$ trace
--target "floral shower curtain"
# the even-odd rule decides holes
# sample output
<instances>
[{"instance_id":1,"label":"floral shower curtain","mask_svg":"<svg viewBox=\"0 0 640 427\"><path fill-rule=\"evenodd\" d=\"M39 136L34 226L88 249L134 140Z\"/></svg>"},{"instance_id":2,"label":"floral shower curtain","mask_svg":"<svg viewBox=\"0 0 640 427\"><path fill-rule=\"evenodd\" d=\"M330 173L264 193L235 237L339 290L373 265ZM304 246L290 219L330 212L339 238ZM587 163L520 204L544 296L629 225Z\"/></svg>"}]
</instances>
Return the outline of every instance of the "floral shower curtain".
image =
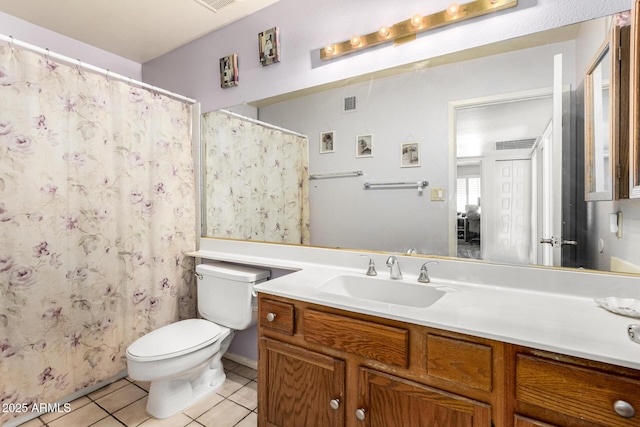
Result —
<instances>
[{"instance_id":1,"label":"floral shower curtain","mask_svg":"<svg viewBox=\"0 0 640 427\"><path fill-rule=\"evenodd\" d=\"M149 331L182 318L195 317L195 287L192 260L184 253L195 249L195 197L191 140L191 106L72 66L58 64L33 52L0 46L0 402L21 404L50 403L113 376L126 368L125 349L132 341ZM1 413L0 424L23 413Z\"/></svg>"},{"instance_id":2,"label":"floral shower curtain","mask_svg":"<svg viewBox=\"0 0 640 427\"><path fill-rule=\"evenodd\" d=\"M202 115L202 142L204 149L204 228L206 236L285 243L308 244L310 239L309 216L308 151L307 137L277 129L234 115L218 111Z\"/></svg>"}]
</instances>

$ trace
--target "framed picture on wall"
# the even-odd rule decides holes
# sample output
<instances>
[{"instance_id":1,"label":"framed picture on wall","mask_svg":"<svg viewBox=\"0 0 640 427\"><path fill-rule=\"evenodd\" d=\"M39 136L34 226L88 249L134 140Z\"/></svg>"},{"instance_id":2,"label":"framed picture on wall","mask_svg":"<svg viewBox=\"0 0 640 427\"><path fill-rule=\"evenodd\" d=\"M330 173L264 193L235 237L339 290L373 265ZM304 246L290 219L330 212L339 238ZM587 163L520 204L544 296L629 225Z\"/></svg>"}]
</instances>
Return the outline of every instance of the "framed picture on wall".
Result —
<instances>
[{"instance_id":1,"label":"framed picture on wall","mask_svg":"<svg viewBox=\"0 0 640 427\"><path fill-rule=\"evenodd\" d=\"M370 157L374 156L373 155L373 148L372 144L373 140L373 135L368 134L366 135L358 135L356 138L356 158Z\"/></svg>"},{"instance_id":2,"label":"framed picture on wall","mask_svg":"<svg viewBox=\"0 0 640 427\"><path fill-rule=\"evenodd\" d=\"M280 61L280 53L279 30L277 26L268 30L259 33L259 50L260 62L263 67Z\"/></svg>"},{"instance_id":3,"label":"framed picture on wall","mask_svg":"<svg viewBox=\"0 0 640 427\"><path fill-rule=\"evenodd\" d=\"M401 163L401 167L420 167L420 142L410 142L408 143L402 143L400 146Z\"/></svg>"},{"instance_id":4,"label":"framed picture on wall","mask_svg":"<svg viewBox=\"0 0 640 427\"><path fill-rule=\"evenodd\" d=\"M334 147L335 135L334 131L329 131L327 132L322 132L320 135L320 154L331 153L335 151Z\"/></svg>"},{"instance_id":5,"label":"framed picture on wall","mask_svg":"<svg viewBox=\"0 0 640 427\"><path fill-rule=\"evenodd\" d=\"M238 59L237 54L233 54L220 58L220 79L222 88L226 88L230 87L237 86L239 81L238 64Z\"/></svg>"}]
</instances>

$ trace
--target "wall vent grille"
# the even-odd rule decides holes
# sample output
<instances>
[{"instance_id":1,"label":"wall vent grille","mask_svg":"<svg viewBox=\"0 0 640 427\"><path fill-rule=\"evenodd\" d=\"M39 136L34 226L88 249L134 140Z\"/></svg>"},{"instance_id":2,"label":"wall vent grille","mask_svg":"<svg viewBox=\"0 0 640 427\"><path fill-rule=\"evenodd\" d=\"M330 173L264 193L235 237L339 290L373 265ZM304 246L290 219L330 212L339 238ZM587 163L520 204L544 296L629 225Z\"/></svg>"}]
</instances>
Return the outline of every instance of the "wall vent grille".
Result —
<instances>
[{"instance_id":1,"label":"wall vent grille","mask_svg":"<svg viewBox=\"0 0 640 427\"><path fill-rule=\"evenodd\" d=\"M238 0L195 0L195 2L200 4L217 13L217 12L226 7L236 2Z\"/></svg>"},{"instance_id":2,"label":"wall vent grille","mask_svg":"<svg viewBox=\"0 0 640 427\"><path fill-rule=\"evenodd\" d=\"M530 139L525 139L505 141L499 141L494 143L494 149L497 151L505 150L524 149L531 149L534 145L537 140L535 137Z\"/></svg>"},{"instance_id":3,"label":"wall vent grille","mask_svg":"<svg viewBox=\"0 0 640 427\"><path fill-rule=\"evenodd\" d=\"M356 96L351 96L343 98L342 111L345 112L352 112L357 111L357 101Z\"/></svg>"}]
</instances>

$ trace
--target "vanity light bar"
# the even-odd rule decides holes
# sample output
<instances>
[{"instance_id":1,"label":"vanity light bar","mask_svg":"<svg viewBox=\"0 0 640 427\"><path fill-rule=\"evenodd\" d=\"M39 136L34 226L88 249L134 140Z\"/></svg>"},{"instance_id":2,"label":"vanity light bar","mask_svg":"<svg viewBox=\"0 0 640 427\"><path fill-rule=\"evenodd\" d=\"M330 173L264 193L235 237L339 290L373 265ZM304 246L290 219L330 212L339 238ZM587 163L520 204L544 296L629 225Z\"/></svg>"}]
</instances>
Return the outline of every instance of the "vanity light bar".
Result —
<instances>
[{"instance_id":1,"label":"vanity light bar","mask_svg":"<svg viewBox=\"0 0 640 427\"><path fill-rule=\"evenodd\" d=\"M397 45L415 39L416 34L464 20L480 16L516 6L519 0L477 0L461 5L452 2L447 9L427 16L422 16L418 14L407 20L399 22L391 26L382 26L378 31L364 35L355 35L349 40L328 45L320 50L320 59L329 60L358 51L392 41Z\"/></svg>"}]
</instances>

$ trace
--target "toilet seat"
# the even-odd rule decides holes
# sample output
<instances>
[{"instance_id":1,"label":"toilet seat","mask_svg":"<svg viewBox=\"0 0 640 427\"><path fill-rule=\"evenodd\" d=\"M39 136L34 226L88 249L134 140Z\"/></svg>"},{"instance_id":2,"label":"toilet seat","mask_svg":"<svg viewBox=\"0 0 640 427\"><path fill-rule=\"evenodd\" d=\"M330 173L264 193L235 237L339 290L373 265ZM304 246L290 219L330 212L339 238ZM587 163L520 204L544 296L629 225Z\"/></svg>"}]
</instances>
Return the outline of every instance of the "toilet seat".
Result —
<instances>
[{"instance_id":1,"label":"toilet seat","mask_svg":"<svg viewBox=\"0 0 640 427\"><path fill-rule=\"evenodd\" d=\"M127 357L134 361L153 361L167 359L180 356L184 354L190 353L214 343L218 338L222 331L219 325L203 319L188 319L167 325L149 333L140 338L130 345L126 351Z\"/></svg>"}]
</instances>

